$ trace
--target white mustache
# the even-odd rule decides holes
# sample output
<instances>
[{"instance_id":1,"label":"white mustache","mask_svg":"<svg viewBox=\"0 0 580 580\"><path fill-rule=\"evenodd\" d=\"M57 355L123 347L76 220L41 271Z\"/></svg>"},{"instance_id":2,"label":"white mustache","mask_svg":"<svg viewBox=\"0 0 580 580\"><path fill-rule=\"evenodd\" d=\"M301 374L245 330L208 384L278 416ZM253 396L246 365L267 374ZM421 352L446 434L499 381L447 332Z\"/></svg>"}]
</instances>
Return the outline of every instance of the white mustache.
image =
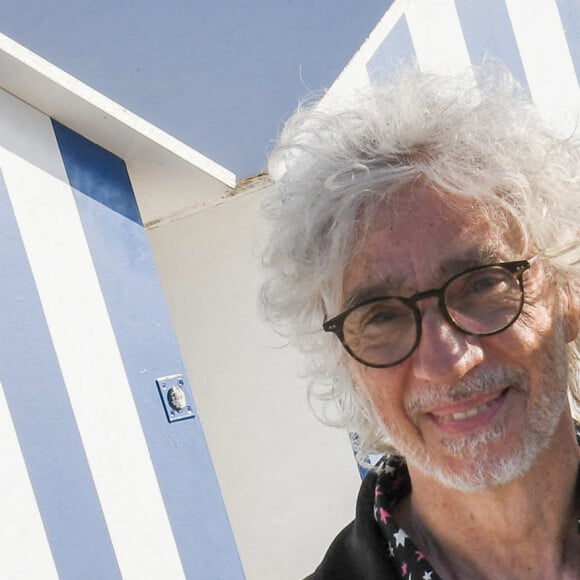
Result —
<instances>
[{"instance_id":1,"label":"white mustache","mask_svg":"<svg viewBox=\"0 0 580 580\"><path fill-rule=\"evenodd\" d=\"M524 369L508 366L504 366L481 370L475 369L453 385L429 385L424 388L405 403L407 412L411 417L422 411L439 405L458 401L476 394L480 394L509 386L513 386L521 390L527 388L528 376Z\"/></svg>"}]
</instances>

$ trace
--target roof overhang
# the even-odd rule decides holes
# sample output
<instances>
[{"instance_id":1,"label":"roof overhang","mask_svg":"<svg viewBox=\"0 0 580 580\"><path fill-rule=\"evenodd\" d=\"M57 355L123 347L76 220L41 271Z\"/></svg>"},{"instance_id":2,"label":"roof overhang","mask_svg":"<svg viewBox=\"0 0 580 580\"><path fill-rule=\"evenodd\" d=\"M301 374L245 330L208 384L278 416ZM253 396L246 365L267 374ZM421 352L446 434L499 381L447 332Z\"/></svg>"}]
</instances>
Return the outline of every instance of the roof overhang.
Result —
<instances>
[{"instance_id":1,"label":"roof overhang","mask_svg":"<svg viewBox=\"0 0 580 580\"><path fill-rule=\"evenodd\" d=\"M234 174L173 137L134 114L4 35L0 33L0 88L6 91L125 160L135 189L144 223L156 221L189 208L197 207L230 195L236 181Z\"/></svg>"}]
</instances>

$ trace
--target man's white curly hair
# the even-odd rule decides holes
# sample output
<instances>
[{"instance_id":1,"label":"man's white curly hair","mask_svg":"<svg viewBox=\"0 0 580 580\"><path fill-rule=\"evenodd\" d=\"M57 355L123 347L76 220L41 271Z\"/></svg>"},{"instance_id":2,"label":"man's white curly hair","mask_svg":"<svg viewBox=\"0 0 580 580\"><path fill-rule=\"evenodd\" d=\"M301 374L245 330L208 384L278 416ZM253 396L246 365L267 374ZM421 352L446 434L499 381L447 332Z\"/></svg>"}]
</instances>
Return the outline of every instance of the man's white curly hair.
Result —
<instances>
[{"instance_id":1,"label":"man's white curly hair","mask_svg":"<svg viewBox=\"0 0 580 580\"><path fill-rule=\"evenodd\" d=\"M366 399L354 388L345 364L347 355L336 337L322 331L323 319L336 315L342 307L342 281L346 266L364 241L364 221L372 219L372 208L418 179L443 193L473 197L482 202L485 219L506 219L520 226L526 248L544 249L556 283L566 286L576 302L580 285L580 140L572 135L562 139L546 126L523 90L502 66L484 64L459 79L422 73L413 67L403 68L386 83L374 86L369 94L360 94L355 106L340 111L325 111L313 104L301 107L287 122L270 157L269 171L276 184L275 193L266 201L265 210L272 228L264 261L268 278L263 287L262 304L270 320L312 361L313 393L338 406L341 424L359 435L361 457L369 452L393 451ZM580 339L569 345L570 394L573 406L580 404Z\"/></svg>"}]
</instances>

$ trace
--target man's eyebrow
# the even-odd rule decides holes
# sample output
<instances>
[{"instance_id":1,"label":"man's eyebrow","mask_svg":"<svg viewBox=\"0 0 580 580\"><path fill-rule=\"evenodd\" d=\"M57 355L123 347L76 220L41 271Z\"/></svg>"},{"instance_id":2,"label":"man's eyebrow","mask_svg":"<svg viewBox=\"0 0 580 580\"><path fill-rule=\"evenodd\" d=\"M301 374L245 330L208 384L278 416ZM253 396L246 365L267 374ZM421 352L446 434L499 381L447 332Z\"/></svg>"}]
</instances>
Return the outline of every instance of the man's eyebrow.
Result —
<instances>
[{"instance_id":1,"label":"man's eyebrow","mask_svg":"<svg viewBox=\"0 0 580 580\"><path fill-rule=\"evenodd\" d=\"M393 289L400 286L396 285L391 277L386 277L378 282L354 288L350 295L346 301L345 306L347 309L358 305L368 300L384 296L397 296Z\"/></svg>"},{"instance_id":2,"label":"man's eyebrow","mask_svg":"<svg viewBox=\"0 0 580 580\"><path fill-rule=\"evenodd\" d=\"M485 248L479 248L463 255L442 262L437 270L436 274L443 284L451 277L463 271L473 267L483 266L500 262L503 259L498 251Z\"/></svg>"},{"instance_id":3,"label":"man's eyebrow","mask_svg":"<svg viewBox=\"0 0 580 580\"><path fill-rule=\"evenodd\" d=\"M416 292L422 292L433 288L416 289L412 292L408 293L401 291L403 285L402 278L386 275L380 280L356 287L351 292L345 303L345 309L351 308L374 298L387 297L407 297ZM432 287L437 288L446 283L449 278L470 268L498 262L502 260L498 252L487 248L478 248L463 255L442 262L435 272L439 282Z\"/></svg>"}]
</instances>

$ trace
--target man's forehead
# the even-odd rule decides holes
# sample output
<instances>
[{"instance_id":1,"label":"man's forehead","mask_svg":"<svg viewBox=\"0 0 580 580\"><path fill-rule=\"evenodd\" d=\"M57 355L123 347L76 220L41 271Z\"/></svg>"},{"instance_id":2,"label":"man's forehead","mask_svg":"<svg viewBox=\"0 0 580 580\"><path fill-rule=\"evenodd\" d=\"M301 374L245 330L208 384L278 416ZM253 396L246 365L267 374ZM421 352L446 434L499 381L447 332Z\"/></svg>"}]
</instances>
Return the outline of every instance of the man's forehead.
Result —
<instances>
[{"instance_id":1,"label":"man's forehead","mask_svg":"<svg viewBox=\"0 0 580 580\"><path fill-rule=\"evenodd\" d=\"M465 195L446 193L438 191L424 184L416 184L412 187L402 188L389 196L375 202L363 205L359 216L365 226L363 233L377 229L394 229L399 225L404 224L420 215L422 223L428 223L430 215L449 222L459 222L467 226L474 224L486 224L493 225L495 221L502 213L500 206L494 206L491 201Z\"/></svg>"},{"instance_id":2,"label":"man's forehead","mask_svg":"<svg viewBox=\"0 0 580 580\"><path fill-rule=\"evenodd\" d=\"M398 263L383 263L377 262L375 266L369 262L364 263L358 262L356 256L351 264L355 264L359 266L354 276L345 276L345 305L349 307L379 296L404 296L409 295L443 285L448 279L457 274L472 267L506 261L519 257L509 245L493 243L489 240L482 240L479 244L458 248L456 253L442 257L440 260L424 264L432 281L430 288L418 288L414 286L414 281L409 279L408 271L404 264Z\"/></svg>"},{"instance_id":3,"label":"man's forehead","mask_svg":"<svg viewBox=\"0 0 580 580\"><path fill-rule=\"evenodd\" d=\"M503 212L491 211L488 205L472 197L441 193L421 182L409 188L403 188L389 198L367 207L360 217L356 248L345 271L343 299L348 302L361 302L359 296L394 295L410 294L440 285L453 275L473 266L519 258L523 248L521 232Z\"/></svg>"}]
</instances>

